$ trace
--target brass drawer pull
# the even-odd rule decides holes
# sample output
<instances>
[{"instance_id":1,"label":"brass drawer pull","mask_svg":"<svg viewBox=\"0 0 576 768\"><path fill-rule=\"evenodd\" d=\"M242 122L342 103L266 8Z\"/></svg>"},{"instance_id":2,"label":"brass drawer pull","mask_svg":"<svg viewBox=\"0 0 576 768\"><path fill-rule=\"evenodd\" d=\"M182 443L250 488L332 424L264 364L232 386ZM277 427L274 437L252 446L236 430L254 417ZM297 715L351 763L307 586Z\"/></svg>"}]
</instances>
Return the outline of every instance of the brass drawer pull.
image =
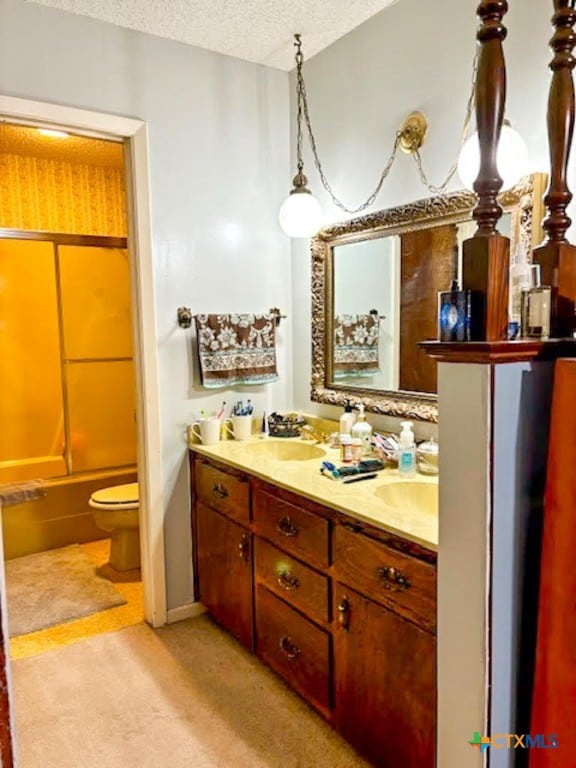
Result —
<instances>
[{"instance_id":1,"label":"brass drawer pull","mask_svg":"<svg viewBox=\"0 0 576 768\"><path fill-rule=\"evenodd\" d=\"M280 573L277 578L277 582L280 587L287 591L292 591L296 590L299 586L299 581L295 575L291 571L287 570Z\"/></svg>"},{"instance_id":2,"label":"brass drawer pull","mask_svg":"<svg viewBox=\"0 0 576 768\"><path fill-rule=\"evenodd\" d=\"M377 567L377 575L381 582L383 587L388 590L399 591L400 589L404 590L409 588L411 584L407 576L401 571L391 566ZM399 589L394 590L395 586Z\"/></svg>"},{"instance_id":3,"label":"brass drawer pull","mask_svg":"<svg viewBox=\"0 0 576 768\"><path fill-rule=\"evenodd\" d=\"M228 492L227 488L223 485L218 482L213 485L212 493L215 497L220 499L224 499L228 497Z\"/></svg>"},{"instance_id":4,"label":"brass drawer pull","mask_svg":"<svg viewBox=\"0 0 576 768\"><path fill-rule=\"evenodd\" d=\"M283 636L279 642L279 647L282 652L286 655L288 659L293 660L297 658L301 653L301 649L287 636Z\"/></svg>"},{"instance_id":5,"label":"brass drawer pull","mask_svg":"<svg viewBox=\"0 0 576 768\"><path fill-rule=\"evenodd\" d=\"M277 529L280 534L286 537L294 537L298 535L298 530L292 521L290 517L283 517L278 521L277 525Z\"/></svg>"},{"instance_id":6,"label":"brass drawer pull","mask_svg":"<svg viewBox=\"0 0 576 768\"><path fill-rule=\"evenodd\" d=\"M249 557L249 541L248 536L245 532L241 538L241 540L238 546L239 554L240 559L247 562Z\"/></svg>"},{"instance_id":7,"label":"brass drawer pull","mask_svg":"<svg viewBox=\"0 0 576 768\"><path fill-rule=\"evenodd\" d=\"M348 597L343 597L338 606L338 622L340 627L345 630L349 630L350 614L350 603Z\"/></svg>"}]
</instances>

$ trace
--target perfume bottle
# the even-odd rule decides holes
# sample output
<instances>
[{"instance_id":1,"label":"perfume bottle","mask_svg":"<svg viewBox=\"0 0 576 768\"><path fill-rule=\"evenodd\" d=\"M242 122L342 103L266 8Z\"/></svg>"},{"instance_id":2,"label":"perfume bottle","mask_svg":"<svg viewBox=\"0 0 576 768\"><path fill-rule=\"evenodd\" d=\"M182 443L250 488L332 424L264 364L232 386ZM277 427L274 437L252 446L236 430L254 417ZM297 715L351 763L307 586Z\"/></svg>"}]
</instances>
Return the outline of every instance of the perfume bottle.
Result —
<instances>
[{"instance_id":1,"label":"perfume bottle","mask_svg":"<svg viewBox=\"0 0 576 768\"><path fill-rule=\"evenodd\" d=\"M545 339L549 338L550 332L551 306L551 286L541 286L540 265L535 264L531 266L532 287L522 291L521 306L521 337L526 338L536 338Z\"/></svg>"}]
</instances>

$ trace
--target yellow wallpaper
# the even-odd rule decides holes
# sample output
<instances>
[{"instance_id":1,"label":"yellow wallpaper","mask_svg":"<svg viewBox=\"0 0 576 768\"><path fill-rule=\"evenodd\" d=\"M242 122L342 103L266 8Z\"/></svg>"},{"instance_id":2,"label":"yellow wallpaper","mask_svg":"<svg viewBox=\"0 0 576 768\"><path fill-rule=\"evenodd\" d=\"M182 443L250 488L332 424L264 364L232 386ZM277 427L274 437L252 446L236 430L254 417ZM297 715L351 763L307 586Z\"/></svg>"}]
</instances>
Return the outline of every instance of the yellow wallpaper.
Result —
<instances>
[{"instance_id":1,"label":"yellow wallpaper","mask_svg":"<svg viewBox=\"0 0 576 768\"><path fill-rule=\"evenodd\" d=\"M99 167L59 160L2 153L0 157L0 227L27 230L93 235L126 236L127 230L125 203L124 176L122 169L111 167Z\"/></svg>"}]
</instances>

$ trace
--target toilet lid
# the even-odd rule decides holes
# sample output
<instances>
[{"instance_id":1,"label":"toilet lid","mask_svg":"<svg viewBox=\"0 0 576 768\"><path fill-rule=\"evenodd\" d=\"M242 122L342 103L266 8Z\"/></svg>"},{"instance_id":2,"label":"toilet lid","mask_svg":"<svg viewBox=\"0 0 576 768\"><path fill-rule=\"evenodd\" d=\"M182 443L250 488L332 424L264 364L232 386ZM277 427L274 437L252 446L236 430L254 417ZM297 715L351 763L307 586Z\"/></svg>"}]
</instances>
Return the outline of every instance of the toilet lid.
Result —
<instances>
[{"instance_id":1,"label":"toilet lid","mask_svg":"<svg viewBox=\"0 0 576 768\"><path fill-rule=\"evenodd\" d=\"M104 488L94 492L91 496L92 500L100 504L124 504L135 503L139 501L139 492L138 483L120 485Z\"/></svg>"}]
</instances>

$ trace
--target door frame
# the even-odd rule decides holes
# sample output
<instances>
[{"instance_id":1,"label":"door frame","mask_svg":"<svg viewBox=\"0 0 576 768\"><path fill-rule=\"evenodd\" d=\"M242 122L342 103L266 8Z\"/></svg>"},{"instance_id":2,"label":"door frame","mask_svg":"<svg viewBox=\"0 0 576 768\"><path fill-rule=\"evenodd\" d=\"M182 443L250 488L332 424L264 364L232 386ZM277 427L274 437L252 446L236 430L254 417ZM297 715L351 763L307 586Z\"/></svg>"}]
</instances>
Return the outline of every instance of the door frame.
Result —
<instances>
[{"instance_id":1,"label":"door frame","mask_svg":"<svg viewBox=\"0 0 576 768\"><path fill-rule=\"evenodd\" d=\"M161 455L160 400L158 376L151 219L147 124L142 120L9 96L0 95L0 117L13 122L41 127L61 128L92 137L121 140L125 143L128 226L128 245L131 269L132 317L134 333L137 392L138 456L138 474L140 490L140 533L145 620L154 628L167 623L167 605L165 567L163 479Z\"/></svg>"}]
</instances>

